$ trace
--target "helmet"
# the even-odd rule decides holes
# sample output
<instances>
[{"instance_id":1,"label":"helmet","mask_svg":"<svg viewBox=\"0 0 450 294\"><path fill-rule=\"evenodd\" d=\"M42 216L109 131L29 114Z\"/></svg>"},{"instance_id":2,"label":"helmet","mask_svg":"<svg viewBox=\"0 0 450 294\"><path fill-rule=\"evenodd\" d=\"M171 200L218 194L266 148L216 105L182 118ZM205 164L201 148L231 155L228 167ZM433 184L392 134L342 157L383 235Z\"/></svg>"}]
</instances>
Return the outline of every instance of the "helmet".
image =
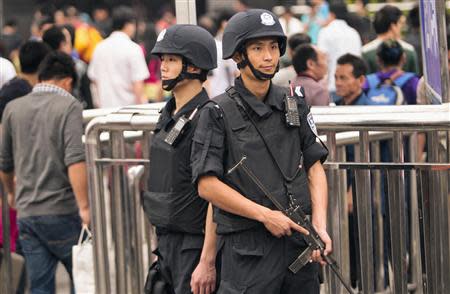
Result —
<instances>
[{"instance_id":1,"label":"helmet","mask_svg":"<svg viewBox=\"0 0 450 294\"><path fill-rule=\"evenodd\" d=\"M151 53L155 55L170 54L180 55L189 63L203 70L209 71L217 67L217 52L215 40L209 32L199 26L184 24L182 25L174 25L167 29L162 31L158 36L156 44Z\"/></svg>"},{"instance_id":2,"label":"helmet","mask_svg":"<svg viewBox=\"0 0 450 294\"><path fill-rule=\"evenodd\" d=\"M234 15L229 21L224 31L222 45L223 59L228 59L245 44L245 42L251 39L263 37L277 37L280 50L280 56L285 55L287 38L277 17L277 16L268 10L260 9L251 9L244 12L240 12Z\"/></svg>"}]
</instances>

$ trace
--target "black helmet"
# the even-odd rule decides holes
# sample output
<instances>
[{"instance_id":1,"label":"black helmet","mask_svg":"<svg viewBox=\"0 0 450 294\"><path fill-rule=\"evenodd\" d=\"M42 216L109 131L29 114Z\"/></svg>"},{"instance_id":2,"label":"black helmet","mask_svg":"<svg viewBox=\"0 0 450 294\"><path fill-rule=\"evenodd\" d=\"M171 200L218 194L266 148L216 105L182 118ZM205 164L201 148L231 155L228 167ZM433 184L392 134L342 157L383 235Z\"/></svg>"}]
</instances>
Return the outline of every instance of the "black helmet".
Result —
<instances>
[{"instance_id":1,"label":"black helmet","mask_svg":"<svg viewBox=\"0 0 450 294\"><path fill-rule=\"evenodd\" d=\"M229 21L224 31L222 45L223 59L228 59L232 57L236 51L240 49L245 43L248 40L261 37L277 37L280 50L280 56L284 55L286 48L287 37L284 33L277 16L268 10L260 9L251 9L244 12L240 12L234 15Z\"/></svg>"},{"instance_id":2,"label":"black helmet","mask_svg":"<svg viewBox=\"0 0 450 294\"><path fill-rule=\"evenodd\" d=\"M186 59L187 62L201 69L208 71L217 67L217 52L215 40L209 32L202 28L195 25L184 24L182 25L174 25L167 29L162 31L158 36L156 44L151 53L156 55L169 54L174 54L179 55Z\"/></svg>"}]
</instances>

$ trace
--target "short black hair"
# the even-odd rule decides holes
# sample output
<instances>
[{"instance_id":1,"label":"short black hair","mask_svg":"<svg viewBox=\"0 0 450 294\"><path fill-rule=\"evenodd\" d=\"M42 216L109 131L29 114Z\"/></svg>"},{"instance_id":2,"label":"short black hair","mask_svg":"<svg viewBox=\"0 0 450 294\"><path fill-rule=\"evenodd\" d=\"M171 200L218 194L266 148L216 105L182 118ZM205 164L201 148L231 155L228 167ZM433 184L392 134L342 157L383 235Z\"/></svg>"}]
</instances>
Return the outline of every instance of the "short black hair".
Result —
<instances>
[{"instance_id":1,"label":"short black hair","mask_svg":"<svg viewBox=\"0 0 450 294\"><path fill-rule=\"evenodd\" d=\"M136 21L136 17L134 12L132 8L125 6L122 5L115 8L114 9L112 13L112 29L113 31L122 30L125 26L126 24L135 22Z\"/></svg>"},{"instance_id":2,"label":"short black hair","mask_svg":"<svg viewBox=\"0 0 450 294\"><path fill-rule=\"evenodd\" d=\"M415 5L410 11L408 15L408 20L409 26L415 28L419 28L420 26L420 14L418 5Z\"/></svg>"},{"instance_id":3,"label":"short black hair","mask_svg":"<svg viewBox=\"0 0 450 294\"><path fill-rule=\"evenodd\" d=\"M308 69L307 65L307 61L311 59L311 60L316 61L318 60L318 55L316 50L312 45L308 44L302 44L295 49L292 60L293 65L295 70L297 74L304 72Z\"/></svg>"},{"instance_id":4,"label":"short black hair","mask_svg":"<svg viewBox=\"0 0 450 294\"><path fill-rule=\"evenodd\" d=\"M45 16L38 22L38 26L39 30L42 30L44 26L48 24L52 24L53 25L55 23L54 18L53 16Z\"/></svg>"},{"instance_id":5,"label":"short black hair","mask_svg":"<svg viewBox=\"0 0 450 294\"><path fill-rule=\"evenodd\" d=\"M234 15L234 11L230 9L226 8L222 8L216 12L216 23L217 27L220 27L222 23L222 22L227 21Z\"/></svg>"},{"instance_id":6,"label":"short black hair","mask_svg":"<svg viewBox=\"0 0 450 294\"><path fill-rule=\"evenodd\" d=\"M402 14L401 10L395 6L390 5L386 5L378 11L376 12L373 24L376 34L382 34L388 32L391 26L391 24L396 24L399 20L401 18Z\"/></svg>"},{"instance_id":7,"label":"short black hair","mask_svg":"<svg viewBox=\"0 0 450 294\"><path fill-rule=\"evenodd\" d=\"M108 12L109 14L110 10L110 6L107 3L103 2L99 2L95 4L94 3L93 10L93 11L98 10L104 10Z\"/></svg>"},{"instance_id":8,"label":"short black hair","mask_svg":"<svg viewBox=\"0 0 450 294\"><path fill-rule=\"evenodd\" d=\"M33 74L37 72L40 64L45 57L52 49L46 44L42 42L38 41L27 41L20 47L19 52L19 59L20 63L21 71L26 74Z\"/></svg>"},{"instance_id":9,"label":"short black hair","mask_svg":"<svg viewBox=\"0 0 450 294\"><path fill-rule=\"evenodd\" d=\"M15 19L10 19L6 21L3 26L6 27L6 26L13 27L17 28L18 24L17 20Z\"/></svg>"},{"instance_id":10,"label":"short black hair","mask_svg":"<svg viewBox=\"0 0 450 294\"><path fill-rule=\"evenodd\" d=\"M352 73L355 78L358 78L364 75L366 75L367 71L367 66L364 60L361 58L355 55L348 53L347 53L338 58L337 63L339 65L343 65L348 64L352 65L353 69Z\"/></svg>"},{"instance_id":11,"label":"short black hair","mask_svg":"<svg viewBox=\"0 0 450 294\"><path fill-rule=\"evenodd\" d=\"M60 47L61 43L67 41L63 31L63 27L57 26L55 25L45 31L42 38L43 42L47 43L53 50L58 50Z\"/></svg>"},{"instance_id":12,"label":"short black hair","mask_svg":"<svg viewBox=\"0 0 450 294\"><path fill-rule=\"evenodd\" d=\"M40 65L38 71L38 77L39 81L46 81L55 79L56 80L60 80L66 78L72 78L72 85L75 85L77 81L77 75L74 62L71 56L59 51L53 51L47 55Z\"/></svg>"},{"instance_id":13,"label":"short black hair","mask_svg":"<svg viewBox=\"0 0 450 294\"><path fill-rule=\"evenodd\" d=\"M71 37L71 41L72 47L74 47L75 41L75 28L70 24L64 24L63 26L69 33Z\"/></svg>"},{"instance_id":14,"label":"short black hair","mask_svg":"<svg viewBox=\"0 0 450 294\"><path fill-rule=\"evenodd\" d=\"M336 18L336 19L347 20L348 16L348 10L346 4L341 2L336 2L338 3L332 3L329 5L329 9L330 13L334 14Z\"/></svg>"},{"instance_id":15,"label":"short black hair","mask_svg":"<svg viewBox=\"0 0 450 294\"><path fill-rule=\"evenodd\" d=\"M388 66L394 65L399 65L401 61L404 51L402 47L398 41L394 40L387 40L383 42L382 42L377 49L377 55L383 65Z\"/></svg>"},{"instance_id":16,"label":"short black hair","mask_svg":"<svg viewBox=\"0 0 450 294\"><path fill-rule=\"evenodd\" d=\"M305 44L311 44L312 41L310 36L308 34L304 33L298 33L291 35L288 39L288 44L289 48L293 51L300 45Z\"/></svg>"},{"instance_id":17,"label":"short black hair","mask_svg":"<svg viewBox=\"0 0 450 294\"><path fill-rule=\"evenodd\" d=\"M447 50L450 51L450 32L448 33L447 34Z\"/></svg>"}]
</instances>

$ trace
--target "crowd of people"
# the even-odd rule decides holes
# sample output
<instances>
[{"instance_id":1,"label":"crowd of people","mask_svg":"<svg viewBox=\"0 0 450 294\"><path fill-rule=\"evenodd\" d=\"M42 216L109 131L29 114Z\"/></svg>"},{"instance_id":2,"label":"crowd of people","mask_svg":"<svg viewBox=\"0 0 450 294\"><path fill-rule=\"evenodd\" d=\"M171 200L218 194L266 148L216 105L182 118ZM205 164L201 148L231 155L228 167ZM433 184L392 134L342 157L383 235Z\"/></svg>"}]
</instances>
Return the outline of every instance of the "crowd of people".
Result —
<instances>
[{"instance_id":1,"label":"crowd of people","mask_svg":"<svg viewBox=\"0 0 450 294\"><path fill-rule=\"evenodd\" d=\"M0 155L1 180L10 205L12 249L25 257L27 275L32 293L54 293L55 265L62 261L70 275L72 266L71 247L77 242L82 226L90 223L84 151L81 138L83 132L82 109L113 108L168 100L155 131L150 169L154 171L143 199L144 208L156 230L160 245L158 253L160 269L175 293L212 293L218 286L225 294L247 289L252 293L293 293L301 281L308 293L318 293L318 268L314 265L306 266L299 274L300 280L292 279L286 268L296 252L307 245L301 237L291 242L287 235L306 232L278 211L264 198L259 190L243 180L249 176L239 169L233 174L225 172L245 158L250 169L272 188L280 184L284 189L273 191L276 196L289 195L289 205L302 205L325 244L325 253L331 252L331 241L326 231L326 180L321 163L326 159L327 150L315 141L317 134L308 106L428 104L422 76L418 7L414 8L406 15L395 6L386 5L370 17L366 8L367 1L356 0L357 11L349 13L345 4L316 0L310 1L311 13L298 17L286 5L280 17L267 10L252 9L241 0L234 10L224 9L201 16L197 25L177 25L174 12L169 8L163 10L158 21L150 23L138 18L131 7L97 5L91 15L81 12L74 6L40 8L34 15L29 38L19 34L16 20L5 21L0 40L0 120L2 129ZM298 118L285 123L283 92L289 86L296 91L297 107L290 109ZM323 263L320 252L314 252L310 260ZM216 259L215 252L222 249L223 259ZM182 271L178 260L184 260L188 264ZM347 159L352 161L353 151L347 150ZM216 249L217 234L221 245ZM156 215L154 206L162 208Z\"/></svg>"}]
</instances>

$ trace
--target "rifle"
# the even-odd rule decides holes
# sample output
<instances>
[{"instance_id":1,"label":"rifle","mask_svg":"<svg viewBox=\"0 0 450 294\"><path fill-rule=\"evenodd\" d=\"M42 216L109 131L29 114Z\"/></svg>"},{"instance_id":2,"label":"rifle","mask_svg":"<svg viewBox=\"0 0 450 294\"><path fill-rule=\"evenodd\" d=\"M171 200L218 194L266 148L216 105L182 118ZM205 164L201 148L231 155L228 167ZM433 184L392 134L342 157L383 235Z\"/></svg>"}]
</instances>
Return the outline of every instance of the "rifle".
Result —
<instances>
[{"instance_id":1,"label":"rifle","mask_svg":"<svg viewBox=\"0 0 450 294\"><path fill-rule=\"evenodd\" d=\"M227 174L231 173L238 168L241 167L243 170L255 184L277 208L297 224L305 228L309 233L309 235L303 235L308 244L308 248L300 254L294 262L289 266L289 270L295 274L305 265L309 262L313 250L320 250L323 259L342 283L342 284L349 293L353 293L353 291L349 284L345 281L339 270L337 262L329 255L324 256L325 244L322 240L302 209L299 205L294 205L291 200L289 208L285 209L281 204L268 190L252 171L243 162L248 158L244 155L240 161L234 166L228 170Z\"/></svg>"}]
</instances>

